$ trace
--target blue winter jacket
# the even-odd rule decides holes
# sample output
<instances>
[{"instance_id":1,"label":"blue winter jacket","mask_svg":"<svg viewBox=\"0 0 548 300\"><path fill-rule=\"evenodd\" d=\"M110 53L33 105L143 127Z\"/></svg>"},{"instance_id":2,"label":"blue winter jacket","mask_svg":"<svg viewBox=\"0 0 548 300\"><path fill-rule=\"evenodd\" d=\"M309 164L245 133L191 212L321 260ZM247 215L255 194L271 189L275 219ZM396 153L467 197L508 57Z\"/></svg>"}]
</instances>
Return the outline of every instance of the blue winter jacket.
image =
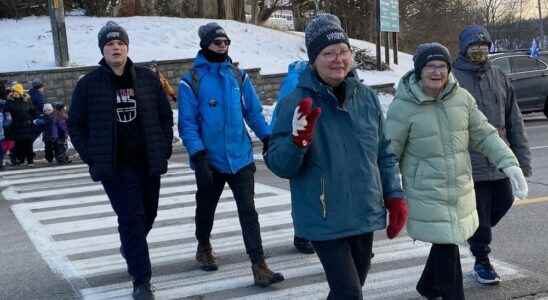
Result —
<instances>
[{"instance_id":1,"label":"blue winter jacket","mask_svg":"<svg viewBox=\"0 0 548 300\"><path fill-rule=\"evenodd\" d=\"M292 214L296 235L311 240L328 240L357 235L386 228L386 211L383 198L402 196L402 192L397 163L389 142L384 133L384 121L379 101L374 92L359 82L352 74L345 79L346 91L346 99L342 107L338 107L332 88L320 83L314 71L309 66L300 76L297 88L276 107L274 114L277 119L274 125L266 158L267 165L278 176L290 179L292 206ZM309 96L314 100L313 107L320 107L322 111L316 125L311 145L303 149L296 146L292 140L292 120L295 108L302 99Z\"/></svg>"},{"instance_id":2,"label":"blue winter jacket","mask_svg":"<svg viewBox=\"0 0 548 300\"><path fill-rule=\"evenodd\" d=\"M304 71L308 66L308 61L304 61L300 60L301 61L296 61L292 63L288 66L288 72L286 76L281 83L277 98L277 105L279 105L281 100L288 96L298 85L299 77ZM274 125L275 119L275 115L274 114L271 119L271 127L275 126Z\"/></svg>"},{"instance_id":3,"label":"blue winter jacket","mask_svg":"<svg viewBox=\"0 0 548 300\"><path fill-rule=\"evenodd\" d=\"M12 120L11 117L10 113L4 111L5 106L6 104L6 100L2 99L0 99L0 141L5 139L5 135L4 130L6 128L10 125Z\"/></svg>"},{"instance_id":4,"label":"blue winter jacket","mask_svg":"<svg viewBox=\"0 0 548 300\"><path fill-rule=\"evenodd\" d=\"M206 150L208 161L215 169L222 173L233 174L253 161L253 155L251 139L246 129L245 122L261 140L270 135L270 127L266 124L262 111L262 106L251 80L247 74L242 71L243 81L243 90L241 94L239 81L235 77L230 65L233 62L229 59L222 63L211 63L200 53L195 59L193 67L196 71L200 82L198 96L194 95L190 84L192 80L190 73L184 75L179 86L179 134L188 152L192 157L197 151Z\"/></svg>"},{"instance_id":5,"label":"blue winter jacket","mask_svg":"<svg viewBox=\"0 0 548 300\"><path fill-rule=\"evenodd\" d=\"M42 113L43 112L43 108L45 101L45 97L43 93L37 89L33 88L31 88L28 92L31 98L31 100L34 106L38 113Z\"/></svg>"}]
</instances>

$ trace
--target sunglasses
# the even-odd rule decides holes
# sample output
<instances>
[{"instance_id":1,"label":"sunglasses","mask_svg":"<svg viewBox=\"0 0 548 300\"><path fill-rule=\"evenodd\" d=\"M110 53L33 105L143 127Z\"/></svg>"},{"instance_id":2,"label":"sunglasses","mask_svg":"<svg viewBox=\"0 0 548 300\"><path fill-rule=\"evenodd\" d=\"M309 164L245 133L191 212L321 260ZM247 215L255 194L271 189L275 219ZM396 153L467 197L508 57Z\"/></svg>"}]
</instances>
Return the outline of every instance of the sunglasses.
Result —
<instances>
[{"instance_id":1,"label":"sunglasses","mask_svg":"<svg viewBox=\"0 0 548 300\"><path fill-rule=\"evenodd\" d=\"M220 46L224 45L229 46L231 42L229 39L214 39L212 43L216 46Z\"/></svg>"}]
</instances>

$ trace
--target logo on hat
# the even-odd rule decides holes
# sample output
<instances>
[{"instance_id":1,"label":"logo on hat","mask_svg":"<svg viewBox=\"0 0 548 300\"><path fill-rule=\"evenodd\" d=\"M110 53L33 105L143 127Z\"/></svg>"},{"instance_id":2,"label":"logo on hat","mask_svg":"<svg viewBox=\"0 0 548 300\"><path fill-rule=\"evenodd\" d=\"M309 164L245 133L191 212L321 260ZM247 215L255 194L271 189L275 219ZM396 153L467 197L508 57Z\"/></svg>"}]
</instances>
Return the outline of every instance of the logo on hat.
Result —
<instances>
[{"instance_id":1,"label":"logo on hat","mask_svg":"<svg viewBox=\"0 0 548 300\"><path fill-rule=\"evenodd\" d=\"M225 29L220 28L216 30L215 33L219 35L221 34L226 35L225 31L223 30Z\"/></svg>"},{"instance_id":2,"label":"logo on hat","mask_svg":"<svg viewBox=\"0 0 548 300\"><path fill-rule=\"evenodd\" d=\"M331 41L334 40L344 40L345 38L345 37L344 33L340 32L333 32L326 35L327 39Z\"/></svg>"},{"instance_id":3,"label":"logo on hat","mask_svg":"<svg viewBox=\"0 0 548 300\"><path fill-rule=\"evenodd\" d=\"M478 40L481 41L485 41L487 40L484 33L483 32L479 32L481 33L478 33Z\"/></svg>"},{"instance_id":4,"label":"logo on hat","mask_svg":"<svg viewBox=\"0 0 548 300\"><path fill-rule=\"evenodd\" d=\"M108 34L107 32L106 38L109 39L115 39L120 38L120 32L109 32Z\"/></svg>"}]
</instances>

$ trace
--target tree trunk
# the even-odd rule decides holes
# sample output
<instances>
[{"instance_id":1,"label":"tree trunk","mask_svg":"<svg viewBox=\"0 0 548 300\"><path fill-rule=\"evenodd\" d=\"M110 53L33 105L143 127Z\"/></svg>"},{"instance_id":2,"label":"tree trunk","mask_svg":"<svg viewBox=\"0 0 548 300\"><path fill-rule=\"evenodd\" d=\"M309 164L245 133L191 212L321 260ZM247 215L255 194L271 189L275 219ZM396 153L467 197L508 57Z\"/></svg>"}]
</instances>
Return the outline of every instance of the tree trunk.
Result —
<instances>
[{"instance_id":1,"label":"tree trunk","mask_svg":"<svg viewBox=\"0 0 548 300\"><path fill-rule=\"evenodd\" d=\"M217 18L219 19L223 19L227 18L227 12L225 6L225 0L217 0ZM230 6L230 3L229 4Z\"/></svg>"}]
</instances>

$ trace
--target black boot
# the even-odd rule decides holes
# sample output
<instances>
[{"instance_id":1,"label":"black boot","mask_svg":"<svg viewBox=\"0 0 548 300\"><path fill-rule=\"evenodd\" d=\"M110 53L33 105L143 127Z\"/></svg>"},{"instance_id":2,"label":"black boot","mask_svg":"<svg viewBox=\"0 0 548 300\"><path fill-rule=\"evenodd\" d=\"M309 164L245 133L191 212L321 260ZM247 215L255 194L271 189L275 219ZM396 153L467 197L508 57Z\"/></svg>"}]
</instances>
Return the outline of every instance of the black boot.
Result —
<instances>
[{"instance_id":1,"label":"black boot","mask_svg":"<svg viewBox=\"0 0 548 300\"><path fill-rule=\"evenodd\" d=\"M314 254L315 252L312 245L310 241L296 236L294 236L294 245L298 252L305 254Z\"/></svg>"},{"instance_id":2,"label":"black boot","mask_svg":"<svg viewBox=\"0 0 548 300\"><path fill-rule=\"evenodd\" d=\"M155 298L153 293L154 289L150 283L151 282L146 282L148 283L140 284L134 284L134 286L132 295L134 300L154 300Z\"/></svg>"}]
</instances>

